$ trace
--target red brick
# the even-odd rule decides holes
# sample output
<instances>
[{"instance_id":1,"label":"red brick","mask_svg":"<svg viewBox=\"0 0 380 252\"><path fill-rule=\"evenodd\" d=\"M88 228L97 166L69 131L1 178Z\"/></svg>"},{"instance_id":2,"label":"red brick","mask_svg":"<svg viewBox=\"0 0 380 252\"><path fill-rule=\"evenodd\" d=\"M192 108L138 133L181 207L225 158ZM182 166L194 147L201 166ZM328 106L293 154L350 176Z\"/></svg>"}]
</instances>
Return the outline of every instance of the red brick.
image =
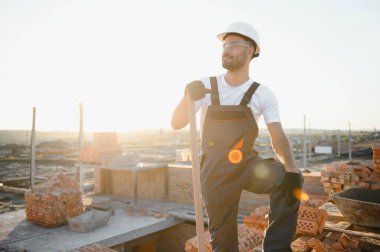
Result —
<instances>
[{"instance_id":1,"label":"red brick","mask_svg":"<svg viewBox=\"0 0 380 252\"><path fill-rule=\"evenodd\" d=\"M357 239L353 239L349 242L348 246L354 249L358 248L359 241Z\"/></svg>"},{"instance_id":2,"label":"red brick","mask_svg":"<svg viewBox=\"0 0 380 252\"><path fill-rule=\"evenodd\" d=\"M340 182L339 178L332 177L330 181L333 183L340 183Z\"/></svg>"},{"instance_id":3,"label":"red brick","mask_svg":"<svg viewBox=\"0 0 380 252\"><path fill-rule=\"evenodd\" d=\"M342 251L343 249L343 247L340 242L335 242L331 244L332 248L338 251Z\"/></svg>"},{"instance_id":4,"label":"red brick","mask_svg":"<svg viewBox=\"0 0 380 252\"><path fill-rule=\"evenodd\" d=\"M318 224L314 221L310 221L302 219L298 219L297 221L297 225L296 234L303 234L312 236L316 236L316 235L318 231Z\"/></svg>"},{"instance_id":5,"label":"red brick","mask_svg":"<svg viewBox=\"0 0 380 252\"><path fill-rule=\"evenodd\" d=\"M308 252L310 249L307 241L310 239L310 238L306 236L303 236L296 239L296 240L292 242L291 247L293 252Z\"/></svg>"},{"instance_id":6,"label":"red brick","mask_svg":"<svg viewBox=\"0 0 380 252\"><path fill-rule=\"evenodd\" d=\"M350 180L353 181L357 182L358 181L360 180L359 176L355 175L351 175L351 176Z\"/></svg>"},{"instance_id":7,"label":"red brick","mask_svg":"<svg viewBox=\"0 0 380 252\"><path fill-rule=\"evenodd\" d=\"M326 176L322 176L320 181L323 182L329 182L330 181L330 177Z\"/></svg>"},{"instance_id":8,"label":"red brick","mask_svg":"<svg viewBox=\"0 0 380 252\"><path fill-rule=\"evenodd\" d=\"M351 240L346 234L341 234L341 236L339 238L339 242L341 243L343 247L346 247L349 243Z\"/></svg>"},{"instance_id":9,"label":"red brick","mask_svg":"<svg viewBox=\"0 0 380 252\"><path fill-rule=\"evenodd\" d=\"M370 187L370 189L377 190L375 189L380 189L380 184L371 184Z\"/></svg>"},{"instance_id":10,"label":"red brick","mask_svg":"<svg viewBox=\"0 0 380 252\"><path fill-rule=\"evenodd\" d=\"M331 187L331 183L327 182L323 183L323 185L325 188L330 187Z\"/></svg>"},{"instance_id":11,"label":"red brick","mask_svg":"<svg viewBox=\"0 0 380 252\"><path fill-rule=\"evenodd\" d=\"M321 234L324 228L325 224L326 220L327 222L328 216L327 211L321 209L317 209L319 210L319 214L317 222L318 224L318 234Z\"/></svg>"},{"instance_id":12,"label":"red brick","mask_svg":"<svg viewBox=\"0 0 380 252\"><path fill-rule=\"evenodd\" d=\"M308 240L308 245L311 249L312 248L318 243L320 243L320 240L319 240L315 238L312 238Z\"/></svg>"},{"instance_id":13,"label":"red brick","mask_svg":"<svg viewBox=\"0 0 380 252\"><path fill-rule=\"evenodd\" d=\"M342 189L343 185L339 183L332 183L331 186L333 189Z\"/></svg>"},{"instance_id":14,"label":"red brick","mask_svg":"<svg viewBox=\"0 0 380 252\"><path fill-rule=\"evenodd\" d=\"M327 252L327 251L320 241L318 242L313 246L313 250L311 251L318 252Z\"/></svg>"},{"instance_id":15,"label":"red brick","mask_svg":"<svg viewBox=\"0 0 380 252\"><path fill-rule=\"evenodd\" d=\"M359 182L359 187L364 188L369 188L369 183L363 182Z\"/></svg>"},{"instance_id":16,"label":"red brick","mask_svg":"<svg viewBox=\"0 0 380 252\"><path fill-rule=\"evenodd\" d=\"M329 245L325 243L322 243L322 245L326 252L335 252L335 249L333 248Z\"/></svg>"}]
</instances>

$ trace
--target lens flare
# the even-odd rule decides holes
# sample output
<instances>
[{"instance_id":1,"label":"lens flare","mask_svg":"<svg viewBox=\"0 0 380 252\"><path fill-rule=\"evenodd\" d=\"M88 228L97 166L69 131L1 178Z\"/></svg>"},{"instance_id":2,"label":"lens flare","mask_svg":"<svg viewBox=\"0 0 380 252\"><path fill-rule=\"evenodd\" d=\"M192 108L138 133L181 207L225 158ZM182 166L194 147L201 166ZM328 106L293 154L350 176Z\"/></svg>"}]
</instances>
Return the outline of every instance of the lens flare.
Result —
<instances>
[{"instance_id":1,"label":"lens flare","mask_svg":"<svg viewBox=\"0 0 380 252\"><path fill-rule=\"evenodd\" d=\"M234 149L230 151L228 155L228 159L231 163L236 164L237 164L242 161L243 155L241 151L237 149Z\"/></svg>"},{"instance_id":2,"label":"lens flare","mask_svg":"<svg viewBox=\"0 0 380 252\"><path fill-rule=\"evenodd\" d=\"M243 138L241 139L240 140L233 148L234 149L241 149L243 147L244 143L244 139Z\"/></svg>"},{"instance_id":3,"label":"lens flare","mask_svg":"<svg viewBox=\"0 0 380 252\"><path fill-rule=\"evenodd\" d=\"M296 188L295 190L294 188L293 194L298 200L303 201L308 201L309 199L309 198L308 194L301 189L300 188Z\"/></svg>"},{"instance_id":4,"label":"lens flare","mask_svg":"<svg viewBox=\"0 0 380 252\"><path fill-rule=\"evenodd\" d=\"M254 175L254 176L260 179L264 179L268 178L269 174L269 170L267 166L263 163L259 163L259 165L258 163L253 171Z\"/></svg>"}]
</instances>

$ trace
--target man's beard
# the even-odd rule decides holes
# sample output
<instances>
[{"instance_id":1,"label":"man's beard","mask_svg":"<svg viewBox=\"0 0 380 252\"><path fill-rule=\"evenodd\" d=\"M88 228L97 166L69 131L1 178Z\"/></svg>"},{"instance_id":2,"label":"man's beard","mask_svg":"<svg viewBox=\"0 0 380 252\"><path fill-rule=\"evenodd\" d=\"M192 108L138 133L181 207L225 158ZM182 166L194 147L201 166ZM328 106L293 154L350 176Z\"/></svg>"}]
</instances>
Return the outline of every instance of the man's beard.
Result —
<instances>
[{"instance_id":1,"label":"man's beard","mask_svg":"<svg viewBox=\"0 0 380 252\"><path fill-rule=\"evenodd\" d=\"M232 71L239 69L243 66L244 66L246 58L247 57L245 53L243 51L242 53L235 56L231 56L227 54L223 54L222 57L222 67L226 69Z\"/></svg>"}]
</instances>

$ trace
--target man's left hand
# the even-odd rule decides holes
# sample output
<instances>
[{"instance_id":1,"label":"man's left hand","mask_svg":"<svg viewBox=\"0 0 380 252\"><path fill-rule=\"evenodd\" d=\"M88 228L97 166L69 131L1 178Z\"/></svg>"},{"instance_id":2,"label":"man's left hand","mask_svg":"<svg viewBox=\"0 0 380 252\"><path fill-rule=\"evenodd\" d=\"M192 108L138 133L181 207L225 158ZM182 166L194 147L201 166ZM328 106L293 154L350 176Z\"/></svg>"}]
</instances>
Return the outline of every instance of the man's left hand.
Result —
<instances>
[{"instance_id":1,"label":"man's left hand","mask_svg":"<svg viewBox=\"0 0 380 252\"><path fill-rule=\"evenodd\" d=\"M286 173L282 183L282 189L287 198L286 201L287 201L287 205L290 206L294 204L298 201L301 201L301 196L303 180L303 177L301 173L287 172Z\"/></svg>"}]
</instances>

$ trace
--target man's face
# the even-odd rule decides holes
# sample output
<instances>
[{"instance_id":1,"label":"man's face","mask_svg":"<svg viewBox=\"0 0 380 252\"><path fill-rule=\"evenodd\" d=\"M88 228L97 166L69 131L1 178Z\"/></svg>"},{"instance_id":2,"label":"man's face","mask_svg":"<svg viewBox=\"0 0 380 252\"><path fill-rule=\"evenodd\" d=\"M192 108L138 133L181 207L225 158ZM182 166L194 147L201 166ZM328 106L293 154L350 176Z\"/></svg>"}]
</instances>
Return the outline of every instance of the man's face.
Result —
<instances>
[{"instance_id":1,"label":"man's face","mask_svg":"<svg viewBox=\"0 0 380 252\"><path fill-rule=\"evenodd\" d=\"M224 43L224 47L222 55L222 66L226 69L231 71L236 70L242 67L250 61L250 54L248 54L248 49L254 49L248 45L250 44L241 37L236 35L230 35L225 38Z\"/></svg>"}]
</instances>

